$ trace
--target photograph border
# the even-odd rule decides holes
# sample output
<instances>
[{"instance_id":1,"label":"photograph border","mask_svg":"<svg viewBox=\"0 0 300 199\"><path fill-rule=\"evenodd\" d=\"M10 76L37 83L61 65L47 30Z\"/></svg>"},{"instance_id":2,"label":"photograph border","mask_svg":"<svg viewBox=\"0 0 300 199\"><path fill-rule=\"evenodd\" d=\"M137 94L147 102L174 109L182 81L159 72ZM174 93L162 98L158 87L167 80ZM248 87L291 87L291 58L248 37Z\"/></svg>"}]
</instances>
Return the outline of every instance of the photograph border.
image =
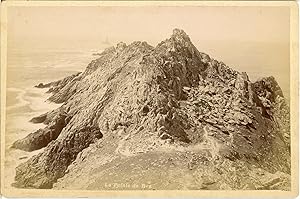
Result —
<instances>
[{"instance_id":1,"label":"photograph border","mask_svg":"<svg viewBox=\"0 0 300 199\"><path fill-rule=\"evenodd\" d=\"M298 7L297 2L291 1L7 1L1 2L1 194L7 197L88 197L94 196L103 197L115 197L120 196L127 197L131 196L150 197L236 197L275 197L295 197L298 195L299 173L299 142L298 144L299 137L298 133L299 129L299 97L298 93L299 73L299 62L298 58L299 54L298 33ZM266 6L270 7L285 6L290 7L290 97L291 147L291 191L271 190L116 190L112 191L104 190L64 190L42 189L5 189L4 184L5 180L4 173L5 145L6 103L7 43L7 8L14 6L102 6L216 6L220 7L233 6L241 7L248 6Z\"/></svg>"}]
</instances>

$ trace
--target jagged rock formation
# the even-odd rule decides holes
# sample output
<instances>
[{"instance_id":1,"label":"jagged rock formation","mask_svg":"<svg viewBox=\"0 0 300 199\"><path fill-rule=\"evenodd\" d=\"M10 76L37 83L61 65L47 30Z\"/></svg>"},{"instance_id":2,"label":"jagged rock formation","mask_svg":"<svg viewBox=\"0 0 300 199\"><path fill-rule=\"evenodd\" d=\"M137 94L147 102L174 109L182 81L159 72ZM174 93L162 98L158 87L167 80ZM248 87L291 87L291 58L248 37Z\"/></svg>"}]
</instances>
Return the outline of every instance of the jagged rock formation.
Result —
<instances>
[{"instance_id":1,"label":"jagged rock formation","mask_svg":"<svg viewBox=\"0 0 300 199\"><path fill-rule=\"evenodd\" d=\"M65 78L61 80L56 81L45 84L41 83L35 86L37 88L43 88L56 87L54 88L56 89L52 88L48 91L50 93L56 91L57 91L61 88L62 88L68 83L76 77L81 74L80 72L76 74L74 74Z\"/></svg>"},{"instance_id":2,"label":"jagged rock formation","mask_svg":"<svg viewBox=\"0 0 300 199\"><path fill-rule=\"evenodd\" d=\"M56 111L57 116L56 114L54 118L51 118L51 122L48 122L47 117L48 116L44 114L39 117L35 118L34 118L30 121L40 123L45 122L43 123L48 124L44 129L40 129L35 132L30 134L24 138L17 141L13 143L12 147L20 149L26 151L31 151L40 149L48 145L51 141L56 139L64 127L67 125L71 118L66 115L68 114L61 113L57 113Z\"/></svg>"},{"instance_id":3,"label":"jagged rock formation","mask_svg":"<svg viewBox=\"0 0 300 199\"><path fill-rule=\"evenodd\" d=\"M246 73L241 73L197 50L186 33L176 28L170 38L158 44L155 48L144 42L134 42L128 46L124 43L120 43L115 47L108 48L100 54L98 59L92 61L83 73L74 75L53 83L46 84L53 95L48 99L57 103L63 103L60 108L32 119L32 122L43 122L48 126L16 142L13 147L25 150L33 150L45 147L43 152L17 167L15 187L52 188L55 182L55 188L69 188L73 187L91 189L103 189L103 179L109 179L106 172L109 167L128 168L112 171L124 180L138 181L158 173L165 176L162 180L172 181L172 186L164 187L158 184L152 185L156 189L164 188L219 189L289 189L290 160L289 143L289 110L279 86L273 77L268 77L254 83L250 82ZM137 161L143 177L128 174L131 161ZM145 167L142 162L154 161L154 158L162 162L159 168L148 164L146 174L142 172ZM170 176L177 169L191 174L187 180L185 175ZM183 186L182 182L193 184L193 186ZM262 174L270 180L261 180ZM46 87L43 83L37 87Z\"/></svg>"}]
</instances>

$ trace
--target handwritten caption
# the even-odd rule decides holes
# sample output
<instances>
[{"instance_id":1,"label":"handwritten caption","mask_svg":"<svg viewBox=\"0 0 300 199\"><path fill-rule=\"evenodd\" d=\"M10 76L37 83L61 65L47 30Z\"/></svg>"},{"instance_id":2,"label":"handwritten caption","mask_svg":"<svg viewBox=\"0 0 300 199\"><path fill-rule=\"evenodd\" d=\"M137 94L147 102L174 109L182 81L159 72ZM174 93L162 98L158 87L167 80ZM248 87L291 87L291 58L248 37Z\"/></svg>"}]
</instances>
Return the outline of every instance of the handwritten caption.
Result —
<instances>
[{"instance_id":1,"label":"handwritten caption","mask_svg":"<svg viewBox=\"0 0 300 199\"><path fill-rule=\"evenodd\" d=\"M128 183L105 183L104 186L105 188L120 189L152 189L152 186L149 184L138 184L132 183L134 184Z\"/></svg>"}]
</instances>

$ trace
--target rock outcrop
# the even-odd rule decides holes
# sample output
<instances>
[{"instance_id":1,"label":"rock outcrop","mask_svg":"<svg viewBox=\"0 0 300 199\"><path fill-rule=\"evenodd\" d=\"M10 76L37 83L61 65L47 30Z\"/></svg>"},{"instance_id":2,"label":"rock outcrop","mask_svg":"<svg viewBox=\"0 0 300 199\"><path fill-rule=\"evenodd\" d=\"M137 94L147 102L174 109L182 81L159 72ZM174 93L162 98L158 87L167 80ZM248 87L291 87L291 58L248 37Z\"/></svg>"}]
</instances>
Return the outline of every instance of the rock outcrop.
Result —
<instances>
[{"instance_id":1,"label":"rock outcrop","mask_svg":"<svg viewBox=\"0 0 300 199\"><path fill-rule=\"evenodd\" d=\"M87 171L95 173L95 167L100 170L134 157L149 157L153 154L170 154L162 157L174 158L180 149L180 156L191 151L199 158L192 161L191 166L196 165L196 176L206 172L212 179L214 175L222 183L212 187L219 189L288 189L289 185L287 179L290 173L289 109L281 90L274 78L269 77L253 83L249 79L247 74L236 71L206 54L198 51L184 31L175 28L171 37L153 47L145 42L134 42L128 45L121 43L102 52L97 59L91 62L83 73L74 75L53 83L46 84L53 95L48 99L56 103L63 103L60 108L32 119L32 122L48 124L43 128L14 143L14 147L29 151L45 147L43 152L17 167L15 187L52 188L57 181L56 188L63 188L75 174L86 186L93 181ZM242 175L256 172L259 167L265 174L278 179L272 183L260 184L259 178L241 186L225 180L231 174L222 163L235 170L236 165L243 165ZM195 184L192 189L200 189L211 186L210 182ZM95 178L100 179L104 174L99 172ZM215 174L220 168L225 174ZM202 164L203 159L211 168ZM278 186L284 178L284 186ZM276 178L277 171L282 177ZM43 83L37 87L44 87ZM179 161L186 161L184 157ZM87 166L84 170L81 165ZM86 165L85 160L91 164Z\"/></svg>"},{"instance_id":2,"label":"rock outcrop","mask_svg":"<svg viewBox=\"0 0 300 199\"><path fill-rule=\"evenodd\" d=\"M40 83L34 87L38 88L50 88L50 87L52 88L48 91L49 93L57 91L71 81L80 74L81 74L80 72L75 74L74 74L67 77L61 80L56 81L44 84L45 83Z\"/></svg>"},{"instance_id":3,"label":"rock outcrop","mask_svg":"<svg viewBox=\"0 0 300 199\"><path fill-rule=\"evenodd\" d=\"M67 125L71 118L66 114L59 112L52 120L51 122L47 123L48 124L44 129L40 129L35 132L30 134L24 138L19 140L13 143L12 147L26 151L31 151L40 149L48 145L51 141L56 139L59 135L64 127ZM32 121L41 123L46 121L47 117L44 113L42 116L37 119L33 118L34 120Z\"/></svg>"}]
</instances>

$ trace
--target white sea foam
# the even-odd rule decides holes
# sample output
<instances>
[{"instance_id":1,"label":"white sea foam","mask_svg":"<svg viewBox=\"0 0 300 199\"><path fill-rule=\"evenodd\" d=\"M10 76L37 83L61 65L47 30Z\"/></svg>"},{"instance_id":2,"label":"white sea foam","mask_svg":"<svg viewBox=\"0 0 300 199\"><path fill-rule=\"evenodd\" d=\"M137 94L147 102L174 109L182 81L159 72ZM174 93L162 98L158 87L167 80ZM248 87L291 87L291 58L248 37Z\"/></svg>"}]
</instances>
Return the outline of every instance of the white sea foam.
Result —
<instances>
[{"instance_id":1,"label":"white sea foam","mask_svg":"<svg viewBox=\"0 0 300 199\"><path fill-rule=\"evenodd\" d=\"M35 124L28 122L31 118L47 112L54 109L58 108L62 104L57 104L47 101L47 100L51 94L46 93L47 89L31 88L21 89L13 88L9 88L10 91L19 92L17 96L18 102L14 105L6 108L9 110L15 109L12 111L8 112L7 119L7 124L6 124L8 132L14 132L12 133L7 133L6 136L8 139L6 143L8 145L12 144L16 140L21 138L36 130L45 126L44 124ZM22 109L25 105L29 109Z\"/></svg>"},{"instance_id":2,"label":"white sea foam","mask_svg":"<svg viewBox=\"0 0 300 199\"><path fill-rule=\"evenodd\" d=\"M46 101L51 94L46 93L47 89L41 89L32 87L34 88L17 89L19 88L8 88L8 91L17 92L17 100L18 102L14 105L6 108L11 112L8 112L8 116L6 122L6 134L5 138L6 158L5 164L6 168L5 177L6 181L5 186L9 188L14 181L15 171L16 166L41 152L44 149L37 150L32 152L28 152L16 149L11 148L12 144L17 140L26 137L30 133L34 132L39 129L45 127L44 123L38 124L30 123L29 120L33 117L49 111L59 107L62 104L57 104ZM21 109L24 107L29 107L30 112L28 112Z\"/></svg>"},{"instance_id":3,"label":"white sea foam","mask_svg":"<svg viewBox=\"0 0 300 199\"><path fill-rule=\"evenodd\" d=\"M78 71L82 71L89 64L91 60L97 58L89 51L62 49L51 49L35 50L31 51L18 51L10 54L10 58L8 61L8 73L7 84L8 86L7 93L12 92L10 97L15 97L15 99L11 98L6 108L6 120L5 145L6 149L5 166L5 181L4 186L11 187L11 185L14 181L16 166L27 160L32 156L42 151L42 149L32 152L27 152L20 150L11 148L12 143L26 136L30 133L34 132L40 128L44 128L45 124L36 124L28 122L31 118L52 110L58 108L62 104L57 104L47 101L51 94L46 93L47 88L43 89L32 87L41 82L45 83L64 78L65 77Z\"/></svg>"},{"instance_id":4,"label":"white sea foam","mask_svg":"<svg viewBox=\"0 0 300 199\"><path fill-rule=\"evenodd\" d=\"M62 104L56 104L51 102L47 100L51 95L51 94L45 92L49 89L47 88L42 89L40 88L36 88L32 87L34 88L27 88L23 89L15 88L9 88L6 90L18 93L16 98L17 102L15 105L7 106L7 111L9 111L25 106L29 106L29 107L32 111L37 112L48 111L52 109L58 108Z\"/></svg>"},{"instance_id":5,"label":"white sea foam","mask_svg":"<svg viewBox=\"0 0 300 199\"><path fill-rule=\"evenodd\" d=\"M8 111L16 108L28 105L31 102L26 101L24 98L24 96L26 92L26 90L17 88L7 88L7 91L16 92L18 93L16 97L17 102L18 101L15 105L7 106L6 108Z\"/></svg>"}]
</instances>

